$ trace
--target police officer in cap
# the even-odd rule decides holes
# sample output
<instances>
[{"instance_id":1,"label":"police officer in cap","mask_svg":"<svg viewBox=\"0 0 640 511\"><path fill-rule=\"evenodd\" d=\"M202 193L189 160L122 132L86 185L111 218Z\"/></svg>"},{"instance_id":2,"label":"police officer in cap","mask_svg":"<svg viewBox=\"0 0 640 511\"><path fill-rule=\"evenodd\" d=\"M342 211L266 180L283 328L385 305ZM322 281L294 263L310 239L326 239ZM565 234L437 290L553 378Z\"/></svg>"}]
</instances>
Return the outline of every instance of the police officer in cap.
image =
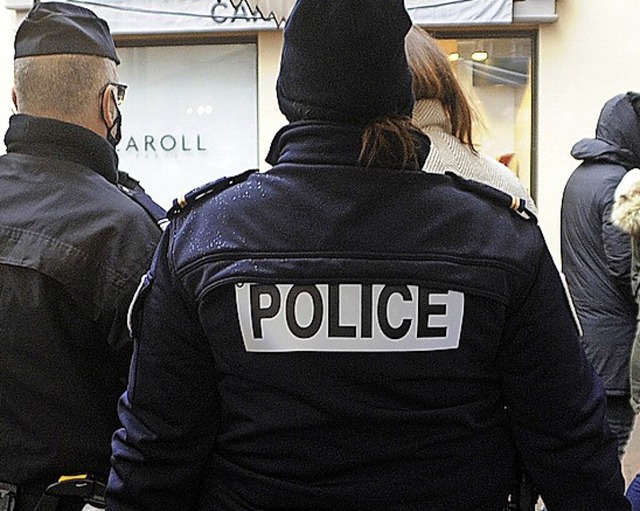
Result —
<instances>
[{"instance_id":1,"label":"police officer in cap","mask_svg":"<svg viewBox=\"0 0 640 511\"><path fill-rule=\"evenodd\" d=\"M629 510L614 439L607 427L602 384L585 358L559 276L535 221L510 209L525 210L503 192L446 175L422 172L430 141L412 123L411 77L404 53L404 38L412 24L401 0L298 0L286 25L277 91L280 107L290 122L275 136L268 159L273 169L204 187L178 203L131 313L136 356L119 412L124 427L114 435L112 468L106 494L109 511L176 510L307 510L504 511L521 458L550 510Z\"/></svg>"},{"instance_id":2,"label":"police officer in cap","mask_svg":"<svg viewBox=\"0 0 640 511\"><path fill-rule=\"evenodd\" d=\"M46 487L64 475L88 473L107 479L111 436L117 425L116 403L125 386L132 348L126 325L127 310L140 278L147 269L162 231L149 213L119 187L118 158L114 147L120 138L121 117L119 107L126 87L119 83L116 68L119 61L107 23L85 8L65 3L37 3L19 27L15 39L15 83L13 97L17 114L11 117L5 140L8 153L0 158L0 301L2 311L0 333L0 509L34 510ZM75 509L79 503L61 503L58 509Z\"/></svg>"}]
</instances>

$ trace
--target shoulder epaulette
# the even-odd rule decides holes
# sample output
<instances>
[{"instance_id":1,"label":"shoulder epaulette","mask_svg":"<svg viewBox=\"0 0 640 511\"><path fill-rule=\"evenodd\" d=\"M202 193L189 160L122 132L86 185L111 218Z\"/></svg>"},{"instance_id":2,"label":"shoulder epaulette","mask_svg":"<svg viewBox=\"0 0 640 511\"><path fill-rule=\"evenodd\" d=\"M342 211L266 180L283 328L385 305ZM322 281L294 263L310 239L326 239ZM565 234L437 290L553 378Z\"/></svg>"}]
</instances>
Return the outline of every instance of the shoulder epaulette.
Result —
<instances>
[{"instance_id":1,"label":"shoulder epaulette","mask_svg":"<svg viewBox=\"0 0 640 511\"><path fill-rule=\"evenodd\" d=\"M118 169L117 174L118 174L117 181L118 185L122 186L129 190L134 191L140 191L144 192L145 190L141 186L139 181L135 179L126 172Z\"/></svg>"},{"instance_id":2,"label":"shoulder epaulette","mask_svg":"<svg viewBox=\"0 0 640 511\"><path fill-rule=\"evenodd\" d=\"M214 196L235 185L245 181L259 169L250 169L235 176L221 178L203 185L174 200L172 206L169 210L167 215L169 219L173 219L179 214L187 210L199 201L206 197Z\"/></svg>"},{"instance_id":3,"label":"shoulder epaulette","mask_svg":"<svg viewBox=\"0 0 640 511\"><path fill-rule=\"evenodd\" d=\"M144 209L147 214L151 217L161 230L165 229L168 223L167 212L148 195L145 190L136 179L133 178L127 173L118 169L118 179L117 186L122 192Z\"/></svg>"},{"instance_id":4,"label":"shoulder epaulette","mask_svg":"<svg viewBox=\"0 0 640 511\"><path fill-rule=\"evenodd\" d=\"M445 172L446 175L452 177L461 188L485 199L515 212L524 219L537 223L537 217L531 210L527 208L527 201L525 198L512 195L483 183L477 181L466 179L452 172Z\"/></svg>"}]
</instances>

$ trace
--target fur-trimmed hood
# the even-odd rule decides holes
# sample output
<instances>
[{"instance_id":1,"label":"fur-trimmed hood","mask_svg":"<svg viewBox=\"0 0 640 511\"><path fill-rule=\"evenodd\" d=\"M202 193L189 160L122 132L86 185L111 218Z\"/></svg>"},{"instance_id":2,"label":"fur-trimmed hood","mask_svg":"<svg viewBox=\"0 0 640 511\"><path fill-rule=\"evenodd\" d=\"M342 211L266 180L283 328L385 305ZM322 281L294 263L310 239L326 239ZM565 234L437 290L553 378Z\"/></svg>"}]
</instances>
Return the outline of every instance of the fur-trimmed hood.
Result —
<instances>
[{"instance_id":1,"label":"fur-trimmed hood","mask_svg":"<svg viewBox=\"0 0 640 511\"><path fill-rule=\"evenodd\" d=\"M626 173L616 189L614 197L615 201L611 216L612 221L619 229L635 238L640 238L640 168L634 168Z\"/></svg>"}]
</instances>

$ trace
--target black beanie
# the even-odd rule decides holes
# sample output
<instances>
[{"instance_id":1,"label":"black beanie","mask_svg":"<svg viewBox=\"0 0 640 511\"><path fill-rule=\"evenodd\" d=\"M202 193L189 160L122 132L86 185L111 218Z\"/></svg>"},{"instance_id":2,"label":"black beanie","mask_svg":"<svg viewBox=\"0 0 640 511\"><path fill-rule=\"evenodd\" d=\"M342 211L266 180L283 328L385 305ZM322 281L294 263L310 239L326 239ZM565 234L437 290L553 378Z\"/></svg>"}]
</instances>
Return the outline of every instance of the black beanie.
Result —
<instances>
[{"instance_id":1,"label":"black beanie","mask_svg":"<svg viewBox=\"0 0 640 511\"><path fill-rule=\"evenodd\" d=\"M90 10L80 6L59 2L40 2L33 7L17 30L15 38L15 59L30 56L65 54L81 54L99 56L113 60L116 64L120 63L113 40L106 22L97 16Z\"/></svg>"},{"instance_id":2,"label":"black beanie","mask_svg":"<svg viewBox=\"0 0 640 511\"><path fill-rule=\"evenodd\" d=\"M412 24L402 0L297 0L285 27L281 65L277 83L277 96L281 112L291 121L305 119L365 123L377 118L411 116L414 101L411 86L411 74L406 61L404 39Z\"/></svg>"}]
</instances>

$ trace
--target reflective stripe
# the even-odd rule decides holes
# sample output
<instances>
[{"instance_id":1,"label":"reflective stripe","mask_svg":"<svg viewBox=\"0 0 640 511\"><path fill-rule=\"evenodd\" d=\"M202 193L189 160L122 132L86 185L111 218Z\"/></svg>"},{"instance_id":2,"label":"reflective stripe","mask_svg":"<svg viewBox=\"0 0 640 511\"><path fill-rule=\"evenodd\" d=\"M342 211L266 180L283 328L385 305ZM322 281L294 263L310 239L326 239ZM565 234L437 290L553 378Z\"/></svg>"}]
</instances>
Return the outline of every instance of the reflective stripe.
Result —
<instances>
[{"instance_id":1,"label":"reflective stripe","mask_svg":"<svg viewBox=\"0 0 640 511\"><path fill-rule=\"evenodd\" d=\"M456 291L438 292L412 285L358 284L317 284L309 285L248 283L235 285L237 310L245 347L248 352L290 352L294 351L377 352L428 351L458 349L464 313L464 294Z\"/></svg>"},{"instance_id":2,"label":"reflective stripe","mask_svg":"<svg viewBox=\"0 0 640 511\"><path fill-rule=\"evenodd\" d=\"M133 337L133 322L132 320L134 307L137 299L138 299L142 291L145 286L147 276L146 272L141 278L140 282L134 294L129 306L127 314L127 326L130 336Z\"/></svg>"}]
</instances>

